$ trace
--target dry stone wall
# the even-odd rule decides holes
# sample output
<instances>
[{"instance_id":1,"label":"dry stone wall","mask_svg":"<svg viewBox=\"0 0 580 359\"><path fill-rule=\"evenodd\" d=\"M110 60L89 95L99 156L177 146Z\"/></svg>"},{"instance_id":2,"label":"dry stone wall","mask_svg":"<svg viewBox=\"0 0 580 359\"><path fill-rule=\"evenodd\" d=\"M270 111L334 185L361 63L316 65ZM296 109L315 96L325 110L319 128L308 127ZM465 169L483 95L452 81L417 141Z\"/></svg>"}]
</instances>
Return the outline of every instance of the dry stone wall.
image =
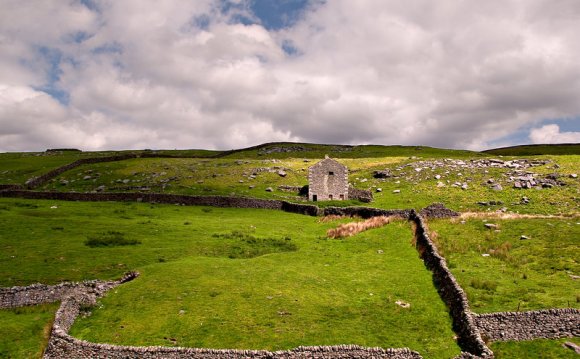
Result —
<instances>
[{"instance_id":1,"label":"dry stone wall","mask_svg":"<svg viewBox=\"0 0 580 359\"><path fill-rule=\"evenodd\" d=\"M366 219L373 217L380 216L391 216L403 218L408 218L410 214L410 210L387 210L369 207L327 207L322 211L324 216L334 215L343 216L355 217L360 217Z\"/></svg>"},{"instance_id":2,"label":"dry stone wall","mask_svg":"<svg viewBox=\"0 0 580 359\"><path fill-rule=\"evenodd\" d=\"M31 199L46 199L70 201L130 201L171 204L194 205L233 208L249 208L279 210L294 213L316 216L319 211L319 207L308 204L297 204L284 201L239 197L217 196L195 196L152 193L89 193L67 192L46 192L15 190L7 190L0 192L0 197L13 197Z\"/></svg>"},{"instance_id":3,"label":"dry stone wall","mask_svg":"<svg viewBox=\"0 0 580 359\"><path fill-rule=\"evenodd\" d=\"M103 294L110 289L118 285L136 278L138 274L134 272L129 272L120 279L116 281L104 281L94 280L79 282L66 282L55 285L33 284L29 286L18 286L6 288L0 288L0 308L13 308L32 305L51 303L61 301L65 298L73 296L77 296L81 293L99 296Z\"/></svg>"},{"instance_id":4,"label":"dry stone wall","mask_svg":"<svg viewBox=\"0 0 580 359\"><path fill-rule=\"evenodd\" d=\"M522 312L503 312L474 315L477 326L483 337L490 341L527 340L542 338L548 339L580 336L580 310L569 308L563 309L553 309Z\"/></svg>"},{"instance_id":5,"label":"dry stone wall","mask_svg":"<svg viewBox=\"0 0 580 359\"><path fill-rule=\"evenodd\" d=\"M458 337L457 341L461 349L474 356L486 358L492 358L493 354L483 341L480 333L468 304L467 296L447 266L446 261L438 252L437 248L430 238L427 232L427 228L421 215L412 210L409 218L415 225L416 246L427 268L432 271L433 276L433 280L441 298L446 304L449 310L453 323L454 330Z\"/></svg>"}]
</instances>

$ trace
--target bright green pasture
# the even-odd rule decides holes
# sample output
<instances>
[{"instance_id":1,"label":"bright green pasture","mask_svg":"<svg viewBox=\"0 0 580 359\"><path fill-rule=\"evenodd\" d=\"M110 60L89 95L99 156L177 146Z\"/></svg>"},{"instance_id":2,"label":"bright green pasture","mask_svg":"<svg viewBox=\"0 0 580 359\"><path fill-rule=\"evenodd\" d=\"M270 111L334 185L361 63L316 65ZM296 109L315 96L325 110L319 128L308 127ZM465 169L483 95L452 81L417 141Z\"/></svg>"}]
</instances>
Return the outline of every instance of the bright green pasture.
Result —
<instances>
[{"instance_id":1,"label":"bright green pasture","mask_svg":"<svg viewBox=\"0 0 580 359\"><path fill-rule=\"evenodd\" d=\"M30 307L26 307L11 309L0 309L0 358L11 358L15 359L20 358L26 359L31 358L41 358L45 346L46 346L52 323L58 304L49 304Z\"/></svg>"},{"instance_id":2,"label":"bright green pasture","mask_svg":"<svg viewBox=\"0 0 580 359\"><path fill-rule=\"evenodd\" d=\"M247 212L243 210L130 203L35 201L12 199L0 199L0 286L26 285L37 282L52 284L67 280L102 279L117 278L126 271L150 264L167 262L191 255L200 255L214 257L227 257L232 255L232 248L255 252L249 243L231 238L214 238L214 234L228 234L235 230L249 233L262 239L272 239L271 244L264 247L262 242L256 243L260 253L277 252L276 241L294 237L294 231L299 231L305 220L316 223L316 219L303 216L290 216L294 222L285 229L258 236L259 229L253 229L262 222L262 217L277 221L288 216L282 212L254 211ZM142 244L110 248L106 247L89 247L84 243L90 238L105 236L110 231L121 232L126 240L136 240ZM246 227L234 226L230 229L229 223L241 216L248 217Z\"/></svg>"},{"instance_id":3,"label":"bright green pasture","mask_svg":"<svg viewBox=\"0 0 580 359\"><path fill-rule=\"evenodd\" d=\"M88 318L78 320L72 331L73 335L92 341L139 345L158 345L227 348L282 349L305 345L341 344L348 343L370 346L395 347L407 346L422 353L425 357L448 358L459 353L446 309L433 286L430 272L426 270L411 242L411 231L407 222L399 222L343 240L325 240L325 231L339 223L319 223L317 218L274 211L155 205L143 203L94 203L0 199L0 278L2 286L23 285L35 282L55 283L63 280L102 279L114 278L129 270L138 270L142 276L110 292ZM89 247L84 244L88 236L103 234L108 231L122 232L126 239L137 239L141 244L116 247ZM408 310L394 304L398 299L412 304ZM248 234L241 243L235 232ZM280 240L289 242L295 246L278 246ZM239 258L238 253L256 254ZM262 252L253 251L258 244Z\"/></svg>"},{"instance_id":4,"label":"bright green pasture","mask_svg":"<svg viewBox=\"0 0 580 359\"><path fill-rule=\"evenodd\" d=\"M449 266L468 296L472 309L477 313L571 307L580 308L580 266L578 254L580 250L580 218L560 219L491 219L485 220L479 218L466 220L463 225L459 220L432 220L429 225L433 239L437 242L439 249L446 258ZM498 226L497 230L486 229L484 223L491 223ZM519 239L524 235L529 239Z\"/></svg>"},{"instance_id":5,"label":"bright green pasture","mask_svg":"<svg viewBox=\"0 0 580 359\"><path fill-rule=\"evenodd\" d=\"M497 359L526 358L549 359L577 359L579 355L569 348L563 347L563 342L571 342L580 345L580 338L564 338L566 339L551 340L543 339L528 341L523 341L517 342L513 341L507 342L495 342L491 343L490 347Z\"/></svg>"}]
</instances>

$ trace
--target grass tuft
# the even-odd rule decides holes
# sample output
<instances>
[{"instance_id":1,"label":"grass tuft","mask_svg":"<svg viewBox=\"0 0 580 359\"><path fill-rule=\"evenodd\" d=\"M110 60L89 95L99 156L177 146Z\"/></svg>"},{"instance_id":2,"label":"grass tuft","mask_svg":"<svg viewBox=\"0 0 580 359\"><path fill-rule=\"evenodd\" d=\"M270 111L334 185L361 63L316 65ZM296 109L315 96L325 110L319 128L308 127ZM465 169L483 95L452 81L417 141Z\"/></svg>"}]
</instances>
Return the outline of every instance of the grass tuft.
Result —
<instances>
[{"instance_id":1,"label":"grass tuft","mask_svg":"<svg viewBox=\"0 0 580 359\"><path fill-rule=\"evenodd\" d=\"M136 245L142 243L138 240L132 239L126 239L124 233L116 231L108 231L96 236L88 236L86 242L85 240L85 245L93 248L96 247L111 247L131 245Z\"/></svg>"}]
</instances>

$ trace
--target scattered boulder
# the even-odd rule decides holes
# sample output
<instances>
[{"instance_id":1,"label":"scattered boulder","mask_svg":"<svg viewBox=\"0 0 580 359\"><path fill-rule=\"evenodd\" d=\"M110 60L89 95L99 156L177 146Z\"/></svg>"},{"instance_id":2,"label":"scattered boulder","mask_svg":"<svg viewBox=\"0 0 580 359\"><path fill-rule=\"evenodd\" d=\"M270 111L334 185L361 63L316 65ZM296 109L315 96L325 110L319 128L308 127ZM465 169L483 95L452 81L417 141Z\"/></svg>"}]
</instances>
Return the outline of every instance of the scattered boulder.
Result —
<instances>
[{"instance_id":1,"label":"scattered boulder","mask_svg":"<svg viewBox=\"0 0 580 359\"><path fill-rule=\"evenodd\" d=\"M571 174L570 173L569 177L574 179L578 178L578 175L575 173Z\"/></svg>"},{"instance_id":2,"label":"scattered boulder","mask_svg":"<svg viewBox=\"0 0 580 359\"><path fill-rule=\"evenodd\" d=\"M378 193L382 192L382 188L377 188L376 191Z\"/></svg>"},{"instance_id":3,"label":"scattered boulder","mask_svg":"<svg viewBox=\"0 0 580 359\"><path fill-rule=\"evenodd\" d=\"M287 174L284 170L280 170L276 173L281 177L286 177L287 175Z\"/></svg>"},{"instance_id":4,"label":"scattered boulder","mask_svg":"<svg viewBox=\"0 0 580 359\"><path fill-rule=\"evenodd\" d=\"M520 238L520 240L526 240L530 238L524 235L521 235Z\"/></svg>"},{"instance_id":5,"label":"scattered boulder","mask_svg":"<svg viewBox=\"0 0 580 359\"><path fill-rule=\"evenodd\" d=\"M373 173L373 177L376 178L388 178L392 177L392 174L390 170L388 169L384 169L386 170L382 170L374 171Z\"/></svg>"},{"instance_id":6,"label":"scattered boulder","mask_svg":"<svg viewBox=\"0 0 580 359\"><path fill-rule=\"evenodd\" d=\"M391 193L397 194L401 192L398 188L397 190L393 190L393 192Z\"/></svg>"},{"instance_id":7,"label":"scattered boulder","mask_svg":"<svg viewBox=\"0 0 580 359\"><path fill-rule=\"evenodd\" d=\"M485 223L484 226L489 229L498 229L498 225L496 224L489 223Z\"/></svg>"},{"instance_id":8,"label":"scattered boulder","mask_svg":"<svg viewBox=\"0 0 580 359\"><path fill-rule=\"evenodd\" d=\"M411 307L410 303L404 302L406 301L398 300L394 303L396 304L403 308L407 309Z\"/></svg>"},{"instance_id":9,"label":"scattered boulder","mask_svg":"<svg viewBox=\"0 0 580 359\"><path fill-rule=\"evenodd\" d=\"M272 187L268 187L264 190L267 192L273 192L273 188Z\"/></svg>"}]
</instances>

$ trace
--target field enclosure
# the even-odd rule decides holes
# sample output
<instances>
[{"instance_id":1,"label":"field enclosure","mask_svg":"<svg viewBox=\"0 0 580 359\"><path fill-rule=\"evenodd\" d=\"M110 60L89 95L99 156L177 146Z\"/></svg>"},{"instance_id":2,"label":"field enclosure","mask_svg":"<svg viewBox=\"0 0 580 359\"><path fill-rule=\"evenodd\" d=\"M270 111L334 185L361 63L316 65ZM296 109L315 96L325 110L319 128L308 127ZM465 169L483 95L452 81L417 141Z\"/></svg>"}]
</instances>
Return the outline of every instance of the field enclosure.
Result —
<instances>
[{"instance_id":1,"label":"field enclosure","mask_svg":"<svg viewBox=\"0 0 580 359\"><path fill-rule=\"evenodd\" d=\"M149 345L280 350L305 345L357 344L362 346L409 347L427 358L449 358L459 354L447 309L438 295L430 272L426 269L412 243L412 227L402 220L344 239L327 239L327 230L352 219L323 222L318 218L267 210L179 206L132 202L73 202L0 198L0 287L118 277L129 270L138 270L142 276L113 290L74 324L71 335L88 341L127 345ZM580 307L578 252L580 248L580 183L576 173L580 167L579 154L531 155L525 158L423 147L333 146L298 144L272 144L240 151L143 151L91 153L63 151L38 154L0 154L0 185L25 185L28 179L79 159L128 154L142 157L110 162L84 164L66 171L33 189L47 192L154 193L245 197L306 203L297 190L307 184L307 168L327 154L348 166L351 186L373 192L374 202L343 201L317 202L320 207L362 205L385 209L419 209L436 201L465 214L459 219L429 220L430 234L468 298L475 313ZM56 305L2 310L0 330L7 340L0 344L0 356L29 357L41 352ZM497 358L516 357L539 351L553 352L555 357L567 357L558 340L537 340L515 343L491 343ZM21 330L31 334L22 339Z\"/></svg>"},{"instance_id":2,"label":"field enclosure","mask_svg":"<svg viewBox=\"0 0 580 359\"><path fill-rule=\"evenodd\" d=\"M397 347L407 346L429 357L447 358L459 353L445 308L433 286L430 274L424 267L411 243L412 235L407 222L398 222L342 240L325 239L326 230L338 223L319 223L317 218L263 210L247 210L141 204L9 200L2 199L1 252L6 254L2 267L2 286L21 285L38 281L47 283L92 278L114 278L130 268L142 272L140 278L117 289L101 301L101 306L75 324L71 334L83 339L120 344L210 347L234 347L261 349L285 349L303 345L326 345L350 343L368 346ZM88 237L105 236L110 231L122 233L124 238L138 240L138 244L109 247L93 247L86 245ZM404 309L396 303L399 299L412 305Z\"/></svg>"}]
</instances>

